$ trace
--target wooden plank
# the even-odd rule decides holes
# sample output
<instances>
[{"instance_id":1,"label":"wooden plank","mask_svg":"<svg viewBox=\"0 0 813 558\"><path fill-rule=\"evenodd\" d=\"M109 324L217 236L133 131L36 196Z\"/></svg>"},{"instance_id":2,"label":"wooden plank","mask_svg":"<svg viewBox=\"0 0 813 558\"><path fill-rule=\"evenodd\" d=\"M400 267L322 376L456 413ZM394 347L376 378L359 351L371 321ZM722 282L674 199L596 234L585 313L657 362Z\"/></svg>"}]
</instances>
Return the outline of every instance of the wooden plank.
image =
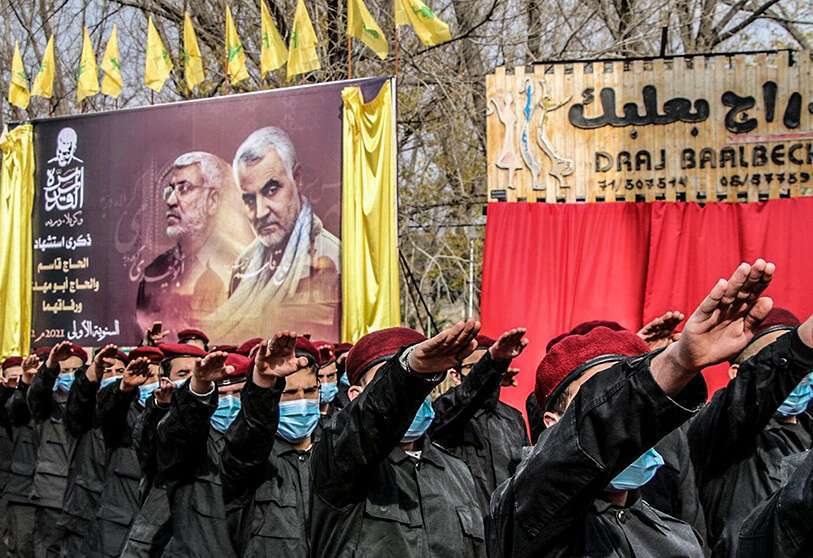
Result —
<instances>
[{"instance_id":1,"label":"wooden plank","mask_svg":"<svg viewBox=\"0 0 813 558\"><path fill-rule=\"evenodd\" d=\"M525 66L516 66L513 71L513 75L507 75L506 84L510 89L515 99L514 105L516 117L514 136L516 139L516 151L522 161L521 148L521 134L524 121L523 110L525 98L522 94L525 76ZM514 183L516 190L517 197L526 200L531 201L530 172L523 160L523 167L514 174Z\"/></svg>"},{"instance_id":2,"label":"wooden plank","mask_svg":"<svg viewBox=\"0 0 813 558\"><path fill-rule=\"evenodd\" d=\"M499 124L496 114L483 115L486 120L486 169L488 202L492 201L490 193L498 188L496 168L494 164L496 155L499 148L498 130ZM490 104L490 99L494 98L496 89L495 83L496 79L495 75L491 74L486 76L486 92L487 104Z\"/></svg>"}]
</instances>

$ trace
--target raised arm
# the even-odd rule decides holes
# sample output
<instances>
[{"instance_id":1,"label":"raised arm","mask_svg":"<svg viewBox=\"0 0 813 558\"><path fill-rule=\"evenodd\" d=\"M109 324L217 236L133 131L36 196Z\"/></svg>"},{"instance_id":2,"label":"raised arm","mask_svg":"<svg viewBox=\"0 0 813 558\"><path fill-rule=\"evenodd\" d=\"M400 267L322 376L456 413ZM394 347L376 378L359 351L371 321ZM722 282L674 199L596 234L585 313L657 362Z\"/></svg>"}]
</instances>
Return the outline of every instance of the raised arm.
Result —
<instances>
[{"instance_id":1,"label":"raised arm","mask_svg":"<svg viewBox=\"0 0 813 558\"><path fill-rule=\"evenodd\" d=\"M425 398L443 377L446 370L473 352L476 345L474 338L479 330L479 323L471 321L455 325L434 337L407 349L408 370L402 365L400 353L386 362L373 379L356 398L333 419L324 430L320 443L315 446L311 464L313 490L322 500L336 507L343 507L366 497L365 486L382 460L399 444Z\"/></svg>"},{"instance_id":2,"label":"raised arm","mask_svg":"<svg viewBox=\"0 0 813 558\"><path fill-rule=\"evenodd\" d=\"M459 440L466 425L490 398L494 397L499 392L502 380L512 359L520 355L528 341L523 337L526 331L523 327L505 332L487 351L483 356L472 368L469 374L464 377L460 385L452 388L433 402L436 415L429 432L432 439L446 446L453 445Z\"/></svg>"}]
</instances>

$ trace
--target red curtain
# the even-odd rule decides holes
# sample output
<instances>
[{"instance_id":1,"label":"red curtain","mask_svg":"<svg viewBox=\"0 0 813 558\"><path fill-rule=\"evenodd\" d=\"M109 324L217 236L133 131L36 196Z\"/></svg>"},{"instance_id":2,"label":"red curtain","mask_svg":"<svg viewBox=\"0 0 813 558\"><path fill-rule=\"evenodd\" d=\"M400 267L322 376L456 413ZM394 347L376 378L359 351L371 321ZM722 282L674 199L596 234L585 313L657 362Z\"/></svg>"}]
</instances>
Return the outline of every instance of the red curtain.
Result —
<instances>
[{"instance_id":1,"label":"red curtain","mask_svg":"<svg viewBox=\"0 0 813 558\"><path fill-rule=\"evenodd\" d=\"M611 319L633 330L669 309L691 312L719 277L727 277L739 262L764 257L777 264L777 274L767 293L779 305L793 310L802 320L813 312L813 259L809 255L813 217L813 198L799 198L751 204L712 203L701 206L695 203L615 203L571 204L489 203L483 270L481 313L484 333L494 335L520 325L528 327L531 344L516 362L521 369L517 388L503 390L503 400L524 411L525 399L534 386L534 372L549 339L580 322L593 319ZM705 371L711 392L725 384L727 378L725 366Z\"/></svg>"}]
</instances>

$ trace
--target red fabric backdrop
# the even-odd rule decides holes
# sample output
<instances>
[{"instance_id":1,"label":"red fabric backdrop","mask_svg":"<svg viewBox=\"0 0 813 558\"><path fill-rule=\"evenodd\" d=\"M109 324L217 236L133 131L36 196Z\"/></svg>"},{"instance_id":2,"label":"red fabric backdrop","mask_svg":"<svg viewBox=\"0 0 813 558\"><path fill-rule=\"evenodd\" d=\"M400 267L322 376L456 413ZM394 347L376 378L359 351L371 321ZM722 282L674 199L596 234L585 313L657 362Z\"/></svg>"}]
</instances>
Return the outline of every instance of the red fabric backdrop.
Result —
<instances>
[{"instance_id":1,"label":"red fabric backdrop","mask_svg":"<svg viewBox=\"0 0 813 558\"><path fill-rule=\"evenodd\" d=\"M798 198L749 204L712 203L701 206L695 203L610 203L576 204L490 203L488 207L481 304L482 331L493 336L512 327L527 326L531 343L516 363L521 369L517 388L503 390L503 400L524 412L526 395L533 389L535 370L548 340L580 322L593 319L611 319L633 329L672 308L689 314L719 277L727 277L739 262L764 257L777 264L777 274L767 293L779 305L793 310L802 320L813 312L813 264L809 243L813 242L813 198ZM726 383L725 366L705 371L711 393Z\"/></svg>"}]
</instances>

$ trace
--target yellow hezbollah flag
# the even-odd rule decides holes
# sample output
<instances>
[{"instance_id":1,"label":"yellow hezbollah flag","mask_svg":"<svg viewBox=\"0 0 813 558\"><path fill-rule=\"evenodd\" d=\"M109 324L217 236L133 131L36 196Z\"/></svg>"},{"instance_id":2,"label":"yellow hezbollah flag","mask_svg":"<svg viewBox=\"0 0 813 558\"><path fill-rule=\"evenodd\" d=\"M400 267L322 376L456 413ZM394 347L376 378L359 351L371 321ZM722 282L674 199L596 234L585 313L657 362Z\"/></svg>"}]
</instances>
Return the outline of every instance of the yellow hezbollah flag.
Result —
<instances>
[{"instance_id":1,"label":"yellow hezbollah flag","mask_svg":"<svg viewBox=\"0 0 813 558\"><path fill-rule=\"evenodd\" d=\"M121 73L120 55L117 40L117 29L114 23L112 31L103 56L102 67L104 74L101 89L102 93L110 97L117 98L121 93L123 86L123 79Z\"/></svg>"},{"instance_id":2,"label":"yellow hezbollah flag","mask_svg":"<svg viewBox=\"0 0 813 558\"><path fill-rule=\"evenodd\" d=\"M8 99L11 104L25 110L30 102L30 95L28 86L28 82L18 44L16 41L12 64L10 86L9 85Z\"/></svg>"},{"instance_id":3,"label":"yellow hezbollah flag","mask_svg":"<svg viewBox=\"0 0 813 558\"><path fill-rule=\"evenodd\" d=\"M84 29L83 44L77 78L77 101L80 102L85 98L99 93L98 71L93 46L86 26Z\"/></svg>"},{"instance_id":4,"label":"yellow hezbollah flag","mask_svg":"<svg viewBox=\"0 0 813 558\"><path fill-rule=\"evenodd\" d=\"M265 0L260 0L261 10L262 44L261 42L261 75L264 76L268 73L282 66L288 57L288 51L282 38L268 11Z\"/></svg>"},{"instance_id":5,"label":"yellow hezbollah flag","mask_svg":"<svg viewBox=\"0 0 813 558\"><path fill-rule=\"evenodd\" d=\"M54 38L53 34L49 39L37 74L32 85L31 95L51 99L53 92L53 86L55 74L55 63Z\"/></svg>"},{"instance_id":6,"label":"yellow hezbollah flag","mask_svg":"<svg viewBox=\"0 0 813 558\"><path fill-rule=\"evenodd\" d=\"M147 87L159 93L162 88L164 83L169 76L172 69L172 62L168 53L152 21L151 15L148 19L147 40L147 49L146 53L144 82Z\"/></svg>"},{"instance_id":7,"label":"yellow hezbollah flag","mask_svg":"<svg viewBox=\"0 0 813 558\"><path fill-rule=\"evenodd\" d=\"M230 78L232 86L249 77L248 71L245 62L245 53L235 26L230 9L227 4L226 9L226 42L227 74Z\"/></svg>"},{"instance_id":8,"label":"yellow hezbollah flag","mask_svg":"<svg viewBox=\"0 0 813 558\"><path fill-rule=\"evenodd\" d=\"M184 17L183 36L183 47L184 75L187 87L190 91L204 80L204 74L202 58L192 21L190 14L187 12Z\"/></svg>"},{"instance_id":9,"label":"yellow hezbollah flag","mask_svg":"<svg viewBox=\"0 0 813 558\"><path fill-rule=\"evenodd\" d=\"M318 42L309 16L303 0L297 0L295 15L289 42L289 51L287 67L287 77L289 81L296 75L320 69L321 67L316 49Z\"/></svg>"},{"instance_id":10,"label":"yellow hezbollah flag","mask_svg":"<svg viewBox=\"0 0 813 558\"><path fill-rule=\"evenodd\" d=\"M378 24L370 13L366 5L363 0L348 0L348 18L347 35L358 39L362 41L382 59L386 59L388 52L388 42Z\"/></svg>"},{"instance_id":11,"label":"yellow hezbollah flag","mask_svg":"<svg viewBox=\"0 0 813 558\"><path fill-rule=\"evenodd\" d=\"M437 45L451 40L451 35L447 24L437 18L433 11L420 0L395 0L395 12L396 26L411 25L422 43L426 46Z\"/></svg>"},{"instance_id":12,"label":"yellow hezbollah flag","mask_svg":"<svg viewBox=\"0 0 813 558\"><path fill-rule=\"evenodd\" d=\"M389 80L382 87L377 97L366 104L358 86L343 89L342 194L342 323L341 340L353 342L370 332L400 324L399 279L397 236L396 143L394 99Z\"/></svg>"}]
</instances>

